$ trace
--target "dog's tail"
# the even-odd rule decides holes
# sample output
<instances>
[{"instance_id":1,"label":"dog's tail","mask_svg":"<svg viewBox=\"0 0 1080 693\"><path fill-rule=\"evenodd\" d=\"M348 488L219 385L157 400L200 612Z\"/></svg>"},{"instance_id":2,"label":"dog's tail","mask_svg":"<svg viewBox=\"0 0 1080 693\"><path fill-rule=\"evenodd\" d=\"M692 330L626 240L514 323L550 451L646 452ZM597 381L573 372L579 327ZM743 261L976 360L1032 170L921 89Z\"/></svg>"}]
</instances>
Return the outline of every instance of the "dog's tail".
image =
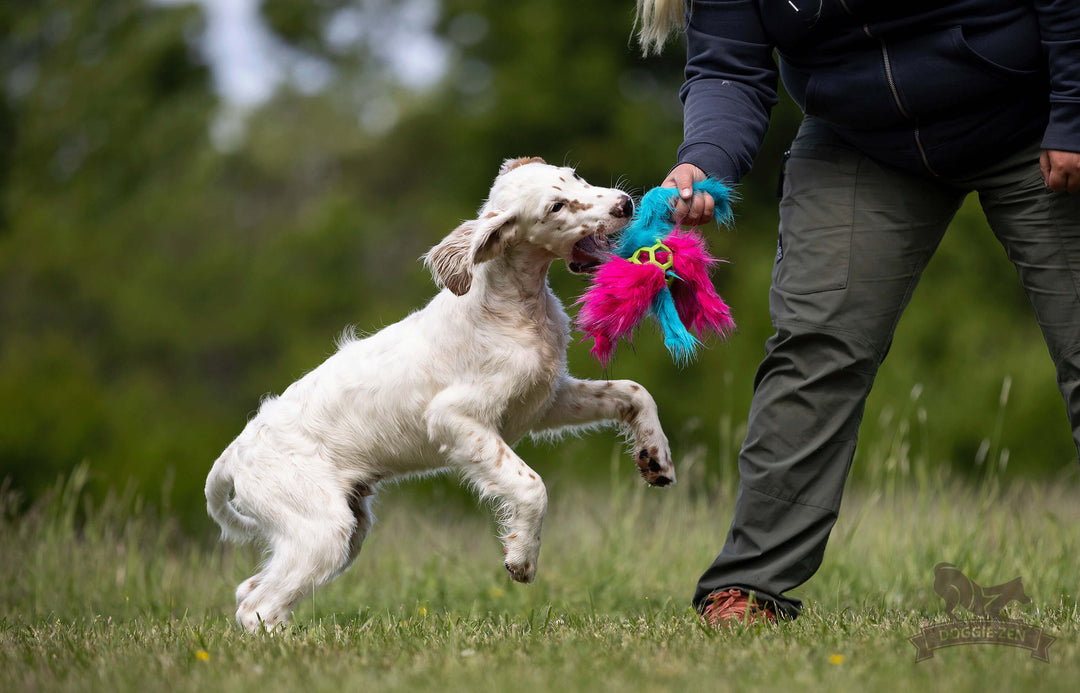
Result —
<instances>
[{"instance_id":1,"label":"dog's tail","mask_svg":"<svg viewBox=\"0 0 1080 693\"><path fill-rule=\"evenodd\" d=\"M233 488L233 477L229 463L235 456L234 447L230 445L214 464L207 478L205 489L208 513L221 527L223 538L242 543L250 540L256 536L258 528L256 521L240 513L230 500L230 494Z\"/></svg>"}]
</instances>

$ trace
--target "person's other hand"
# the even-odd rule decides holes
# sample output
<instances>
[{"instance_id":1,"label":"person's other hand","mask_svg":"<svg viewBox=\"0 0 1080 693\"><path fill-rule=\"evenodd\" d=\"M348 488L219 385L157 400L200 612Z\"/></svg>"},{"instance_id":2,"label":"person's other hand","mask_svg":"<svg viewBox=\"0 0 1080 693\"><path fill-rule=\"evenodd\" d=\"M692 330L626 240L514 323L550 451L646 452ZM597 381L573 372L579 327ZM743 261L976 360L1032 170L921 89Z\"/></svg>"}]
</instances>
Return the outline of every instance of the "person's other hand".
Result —
<instances>
[{"instance_id":1,"label":"person's other hand","mask_svg":"<svg viewBox=\"0 0 1080 693\"><path fill-rule=\"evenodd\" d=\"M1043 150L1040 157L1040 167L1046 186L1054 192L1066 192L1074 194L1080 191L1080 153L1056 150Z\"/></svg>"},{"instance_id":2,"label":"person's other hand","mask_svg":"<svg viewBox=\"0 0 1080 693\"><path fill-rule=\"evenodd\" d=\"M711 195L704 193L693 193L693 183L705 180L707 176L702 170L692 164L684 163L673 168L660 186L679 189L679 199L674 208L676 222L685 226L691 227L703 225L713 220L715 203Z\"/></svg>"}]
</instances>

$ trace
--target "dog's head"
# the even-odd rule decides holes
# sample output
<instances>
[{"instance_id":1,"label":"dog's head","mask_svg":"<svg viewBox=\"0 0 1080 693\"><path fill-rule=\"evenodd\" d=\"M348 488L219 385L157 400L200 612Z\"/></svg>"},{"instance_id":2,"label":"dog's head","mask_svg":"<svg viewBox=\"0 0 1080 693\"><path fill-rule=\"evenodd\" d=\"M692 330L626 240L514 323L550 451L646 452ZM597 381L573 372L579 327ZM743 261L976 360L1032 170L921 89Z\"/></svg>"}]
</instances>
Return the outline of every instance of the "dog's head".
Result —
<instances>
[{"instance_id":1,"label":"dog's head","mask_svg":"<svg viewBox=\"0 0 1080 693\"><path fill-rule=\"evenodd\" d=\"M504 161L477 219L464 222L424 257L437 282L459 295L467 293L472 284L472 266L492 260L514 248L525 245L547 260L562 258L572 272L581 273L597 268L608 248L607 235L621 229L633 215L632 199L621 190L591 186L571 168L550 166L537 157Z\"/></svg>"}]
</instances>

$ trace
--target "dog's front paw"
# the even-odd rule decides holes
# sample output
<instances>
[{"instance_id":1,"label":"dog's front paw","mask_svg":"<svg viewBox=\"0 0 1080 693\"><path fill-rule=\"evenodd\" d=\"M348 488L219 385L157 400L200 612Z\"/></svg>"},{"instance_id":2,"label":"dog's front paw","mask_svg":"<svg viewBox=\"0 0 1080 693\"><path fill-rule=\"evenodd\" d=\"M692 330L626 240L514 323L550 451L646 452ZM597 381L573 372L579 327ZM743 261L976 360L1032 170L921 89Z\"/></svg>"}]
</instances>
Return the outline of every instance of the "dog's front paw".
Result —
<instances>
[{"instance_id":1,"label":"dog's front paw","mask_svg":"<svg viewBox=\"0 0 1080 693\"><path fill-rule=\"evenodd\" d=\"M538 528L534 530L519 530L504 537L504 566L514 581L521 583L532 583L536 575L541 543Z\"/></svg>"},{"instance_id":2,"label":"dog's front paw","mask_svg":"<svg viewBox=\"0 0 1080 693\"><path fill-rule=\"evenodd\" d=\"M511 535L504 549L505 558L503 564L513 581L528 584L534 581L537 570L539 550L539 540L533 545L524 545L516 540L516 535Z\"/></svg>"},{"instance_id":3,"label":"dog's front paw","mask_svg":"<svg viewBox=\"0 0 1080 693\"><path fill-rule=\"evenodd\" d=\"M669 451L654 446L640 449L635 461L642 476L650 485L662 487L675 483L675 474Z\"/></svg>"},{"instance_id":4,"label":"dog's front paw","mask_svg":"<svg viewBox=\"0 0 1080 693\"><path fill-rule=\"evenodd\" d=\"M526 560L521 563L514 563L507 561L504 565L512 580L516 582L528 584L534 581L536 573L536 564Z\"/></svg>"}]
</instances>

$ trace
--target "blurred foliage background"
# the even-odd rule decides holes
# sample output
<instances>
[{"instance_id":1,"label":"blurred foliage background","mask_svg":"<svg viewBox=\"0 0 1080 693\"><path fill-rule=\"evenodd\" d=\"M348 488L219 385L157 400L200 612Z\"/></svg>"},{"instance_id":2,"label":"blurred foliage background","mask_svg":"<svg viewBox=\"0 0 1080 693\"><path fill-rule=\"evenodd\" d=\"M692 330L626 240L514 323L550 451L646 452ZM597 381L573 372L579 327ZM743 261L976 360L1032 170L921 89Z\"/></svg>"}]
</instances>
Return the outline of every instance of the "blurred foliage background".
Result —
<instances>
[{"instance_id":1,"label":"blurred foliage background","mask_svg":"<svg viewBox=\"0 0 1080 693\"><path fill-rule=\"evenodd\" d=\"M0 7L3 90L0 102L0 478L29 502L80 462L89 464L98 491L131 485L152 499L167 495L183 517L203 523L202 485L209 466L268 392L278 392L325 357L346 324L368 331L402 318L435 291L417 258L478 208L502 159L528 154L575 166L587 180L640 193L662 180L680 143L682 46L675 45L661 58L641 59L632 43L633 3L628 0L509 2L490 0L204 0L6 0ZM868 407L853 478L865 480L912 459L970 474L1041 476L1076 474L1075 453L1050 362L1025 296L974 202L964 207L917 291ZM707 489L730 470L740 442L755 369L768 334L767 289L775 247L777 170L800 115L784 98L753 172L742 184L735 229L710 232L714 252L731 260L715 278L741 325L739 333L679 371L647 326L606 374L637 379L653 391L684 471L682 481ZM552 485L564 477L607 479L615 441L602 435L526 451ZM242 9L256 20L262 48L238 53L250 72L228 77L221 38ZM571 370L588 378L605 375L579 342L570 350ZM584 286L557 264L550 280L568 306Z\"/></svg>"}]
</instances>

